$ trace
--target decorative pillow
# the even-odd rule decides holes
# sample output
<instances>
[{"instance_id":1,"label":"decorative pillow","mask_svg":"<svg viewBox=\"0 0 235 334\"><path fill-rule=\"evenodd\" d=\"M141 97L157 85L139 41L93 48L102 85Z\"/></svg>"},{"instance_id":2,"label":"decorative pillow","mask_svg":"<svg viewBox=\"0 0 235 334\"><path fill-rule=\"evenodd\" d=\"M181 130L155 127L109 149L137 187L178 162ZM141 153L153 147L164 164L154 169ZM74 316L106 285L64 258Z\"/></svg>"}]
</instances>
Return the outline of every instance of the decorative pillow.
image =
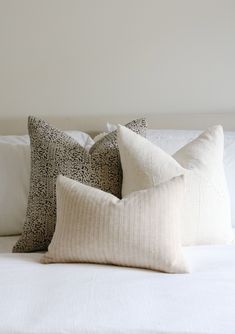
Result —
<instances>
[{"instance_id":1,"label":"decorative pillow","mask_svg":"<svg viewBox=\"0 0 235 334\"><path fill-rule=\"evenodd\" d=\"M1 179L0 196L0 236L7 235L16 235L22 233L23 225L25 219L26 213L30 179L30 156L29 135L16 136L12 135L10 136L0 136L0 175ZM68 134L79 142L86 150L94 143L91 137L87 134L80 131L67 131Z\"/></svg>"},{"instance_id":2,"label":"decorative pillow","mask_svg":"<svg viewBox=\"0 0 235 334\"><path fill-rule=\"evenodd\" d=\"M56 179L59 174L62 174L76 180L111 193L119 197L121 196L122 175L120 161L115 132L109 134L94 144L88 152L75 140L63 132L51 126L46 122L35 117L29 117L29 121L28 125L31 144L31 172L30 189L26 220L23 229L23 233L19 240L13 248L13 252L29 252L47 249L54 233L56 217L56 196L55 191ZM132 122L126 126L141 134L145 134L146 122L143 118Z\"/></svg>"},{"instance_id":3,"label":"decorative pillow","mask_svg":"<svg viewBox=\"0 0 235 334\"><path fill-rule=\"evenodd\" d=\"M185 181L186 195L182 225L182 243L186 245L224 243L230 243L233 239L233 233L231 225L229 197L224 173L223 160L223 144L224 146L223 130L221 126L215 126L210 128L193 141L186 145L174 154L173 157L166 153L158 147L124 127L119 126L118 131L118 141L123 171L123 187L122 189L123 197L134 191L158 185L182 173L185 175Z\"/></svg>"},{"instance_id":4,"label":"decorative pillow","mask_svg":"<svg viewBox=\"0 0 235 334\"><path fill-rule=\"evenodd\" d=\"M146 138L153 143L160 147L168 153L172 155L173 154L182 147L197 137L201 132L197 130L187 130L165 129L148 129L146 132ZM227 179L227 183L230 196L231 210L231 220L234 229L235 227L235 131L224 131L224 164L225 174Z\"/></svg>"},{"instance_id":5,"label":"decorative pillow","mask_svg":"<svg viewBox=\"0 0 235 334\"><path fill-rule=\"evenodd\" d=\"M57 182L57 222L55 232L47 253L42 258L42 263L61 262L87 262L145 268L171 273L184 273L188 271L180 242L180 235L179 230L184 192L184 183L183 176L175 178L160 186L132 193L124 199L120 200L113 195L85 185L60 175Z\"/></svg>"}]
</instances>

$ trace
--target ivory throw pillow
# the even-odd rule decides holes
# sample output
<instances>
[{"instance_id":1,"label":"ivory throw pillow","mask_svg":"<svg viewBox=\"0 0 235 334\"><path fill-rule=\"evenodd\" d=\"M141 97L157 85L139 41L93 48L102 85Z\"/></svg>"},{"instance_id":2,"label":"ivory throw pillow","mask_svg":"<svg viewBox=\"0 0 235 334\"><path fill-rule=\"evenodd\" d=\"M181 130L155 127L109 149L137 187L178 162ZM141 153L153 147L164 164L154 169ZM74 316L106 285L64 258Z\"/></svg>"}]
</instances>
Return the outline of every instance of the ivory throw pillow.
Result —
<instances>
[{"instance_id":1,"label":"ivory throw pillow","mask_svg":"<svg viewBox=\"0 0 235 334\"><path fill-rule=\"evenodd\" d=\"M215 126L208 129L197 138L183 147L172 156L165 152L155 145L151 143L146 139L139 136L124 127L118 126L118 142L123 172L123 181L122 194L125 196L134 191L140 190L158 185L178 175L185 174L185 193L186 191L184 211L182 222L182 245L210 244L219 243L230 243L233 239L233 233L231 225L229 197L225 178L223 162L223 149L224 143L223 130L221 126Z\"/></svg>"},{"instance_id":2,"label":"ivory throw pillow","mask_svg":"<svg viewBox=\"0 0 235 334\"><path fill-rule=\"evenodd\" d=\"M31 145L31 173L30 188L26 218L23 228L23 233L13 249L13 252L29 252L47 249L54 233L56 218L56 179L59 173L86 184L96 187L120 197L121 193L122 175L119 154L117 144L116 132L113 132L104 137L92 146L88 152L75 140L65 133L53 127L43 120L35 117L29 117L28 126ZM146 124L145 118L130 122L127 126L140 134L145 134Z\"/></svg>"},{"instance_id":3,"label":"ivory throw pillow","mask_svg":"<svg viewBox=\"0 0 235 334\"><path fill-rule=\"evenodd\" d=\"M85 185L60 175L57 182L57 222L55 232L47 253L42 258L42 263L65 262L82 262L108 264L144 268L172 273L184 273L188 271L180 241L179 229L184 191L184 183L183 176L177 177L162 185L133 193L121 200L111 194L102 191Z\"/></svg>"}]
</instances>

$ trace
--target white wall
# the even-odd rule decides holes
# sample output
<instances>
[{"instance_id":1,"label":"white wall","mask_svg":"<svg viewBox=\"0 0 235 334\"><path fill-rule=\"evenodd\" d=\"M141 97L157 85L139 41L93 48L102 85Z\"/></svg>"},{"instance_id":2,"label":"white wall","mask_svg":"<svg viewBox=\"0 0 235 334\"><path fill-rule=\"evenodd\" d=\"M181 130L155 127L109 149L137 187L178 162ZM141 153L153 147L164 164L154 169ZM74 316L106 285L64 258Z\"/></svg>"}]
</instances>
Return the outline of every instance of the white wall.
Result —
<instances>
[{"instance_id":1,"label":"white wall","mask_svg":"<svg viewBox=\"0 0 235 334\"><path fill-rule=\"evenodd\" d=\"M147 113L184 112L192 113L199 112L235 112L235 0L0 0L0 119L23 119L29 114L60 117L81 115L128 114L142 115Z\"/></svg>"}]
</instances>

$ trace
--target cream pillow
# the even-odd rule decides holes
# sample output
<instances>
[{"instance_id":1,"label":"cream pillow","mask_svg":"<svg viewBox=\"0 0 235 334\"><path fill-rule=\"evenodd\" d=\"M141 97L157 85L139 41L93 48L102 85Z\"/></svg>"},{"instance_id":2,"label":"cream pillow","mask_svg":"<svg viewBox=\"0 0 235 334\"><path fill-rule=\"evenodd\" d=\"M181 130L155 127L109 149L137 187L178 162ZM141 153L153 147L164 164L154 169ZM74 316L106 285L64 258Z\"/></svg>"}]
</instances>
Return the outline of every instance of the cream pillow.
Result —
<instances>
[{"instance_id":1,"label":"cream pillow","mask_svg":"<svg viewBox=\"0 0 235 334\"><path fill-rule=\"evenodd\" d=\"M184 193L184 181L183 176L175 178L160 186L133 193L121 200L113 195L62 176L57 178L57 222L54 236L47 252L42 259L42 263L61 262L87 262L145 268L155 270L172 273L184 273L188 271L180 242L179 228L181 216L181 211Z\"/></svg>"},{"instance_id":2,"label":"cream pillow","mask_svg":"<svg viewBox=\"0 0 235 334\"><path fill-rule=\"evenodd\" d=\"M185 190L186 192L184 210L182 222L182 245L210 244L219 243L228 243L232 241L233 237L233 233L231 225L229 197L225 178L223 162L223 149L224 143L223 130L221 126L215 126L208 129L197 138L176 152L173 157L166 153L158 147L147 140L135 134L124 126L118 126L118 142L123 172L123 178L122 195L125 196L134 191L144 189L158 185L178 175L185 174Z\"/></svg>"}]
</instances>

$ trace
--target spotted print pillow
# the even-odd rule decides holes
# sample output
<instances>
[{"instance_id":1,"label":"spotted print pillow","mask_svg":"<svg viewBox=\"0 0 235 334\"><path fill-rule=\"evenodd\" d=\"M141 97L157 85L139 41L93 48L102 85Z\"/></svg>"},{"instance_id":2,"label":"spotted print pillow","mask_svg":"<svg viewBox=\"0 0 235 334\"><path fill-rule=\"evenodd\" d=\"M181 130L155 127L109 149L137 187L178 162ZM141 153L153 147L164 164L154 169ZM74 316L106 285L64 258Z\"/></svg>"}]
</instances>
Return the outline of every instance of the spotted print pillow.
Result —
<instances>
[{"instance_id":1,"label":"spotted print pillow","mask_svg":"<svg viewBox=\"0 0 235 334\"><path fill-rule=\"evenodd\" d=\"M61 174L65 176L91 186L113 194L120 198L121 196L122 174L118 148L116 131L110 133L95 143L88 152L75 140L65 133L53 127L43 120L30 116L28 122L28 128L30 137L31 149L31 170L30 191L28 201L27 213L22 235L14 247L12 252L27 252L45 250L50 243L55 229L56 217L56 180L58 175ZM137 119L125 125L130 129L139 134L145 135L146 129L146 119Z\"/></svg>"}]
</instances>

